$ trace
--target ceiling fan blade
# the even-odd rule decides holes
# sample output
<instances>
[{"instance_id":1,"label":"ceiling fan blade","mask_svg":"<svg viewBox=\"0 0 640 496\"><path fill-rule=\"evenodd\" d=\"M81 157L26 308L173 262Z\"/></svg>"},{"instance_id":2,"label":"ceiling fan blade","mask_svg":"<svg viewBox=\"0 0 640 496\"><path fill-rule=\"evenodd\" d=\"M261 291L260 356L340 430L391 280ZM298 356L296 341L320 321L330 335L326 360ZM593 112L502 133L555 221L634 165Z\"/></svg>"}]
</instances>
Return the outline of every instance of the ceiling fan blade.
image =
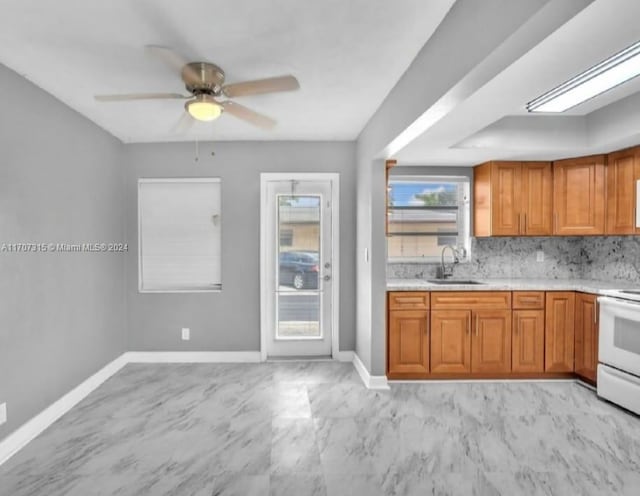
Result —
<instances>
[{"instance_id":1,"label":"ceiling fan blade","mask_svg":"<svg viewBox=\"0 0 640 496\"><path fill-rule=\"evenodd\" d=\"M276 92L293 91L300 88L298 80L292 75L276 77L230 84L223 87L223 93L228 97L235 97L252 95Z\"/></svg>"},{"instance_id":2,"label":"ceiling fan blade","mask_svg":"<svg viewBox=\"0 0 640 496\"><path fill-rule=\"evenodd\" d=\"M170 132L177 134L185 134L190 131L194 124L194 120L186 111L182 113L180 118L172 128Z\"/></svg>"},{"instance_id":3,"label":"ceiling fan blade","mask_svg":"<svg viewBox=\"0 0 640 496\"><path fill-rule=\"evenodd\" d=\"M103 102L125 101L136 100L168 99L186 99L191 97L175 93L141 93L139 94L122 94L100 95L94 95L95 100Z\"/></svg>"},{"instance_id":4,"label":"ceiling fan blade","mask_svg":"<svg viewBox=\"0 0 640 496\"><path fill-rule=\"evenodd\" d=\"M262 114L256 112L244 106L232 101L220 102L226 112L238 118L256 126L268 130L273 129L277 123L275 120Z\"/></svg>"},{"instance_id":5,"label":"ceiling fan blade","mask_svg":"<svg viewBox=\"0 0 640 496\"><path fill-rule=\"evenodd\" d=\"M187 65L189 62L185 57L174 50L167 47L156 45L148 45L144 47L148 53L160 59L168 66L180 74L184 72L189 73L190 79L198 80L200 78L200 74L195 70Z\"/></svg>"}]
</instances>

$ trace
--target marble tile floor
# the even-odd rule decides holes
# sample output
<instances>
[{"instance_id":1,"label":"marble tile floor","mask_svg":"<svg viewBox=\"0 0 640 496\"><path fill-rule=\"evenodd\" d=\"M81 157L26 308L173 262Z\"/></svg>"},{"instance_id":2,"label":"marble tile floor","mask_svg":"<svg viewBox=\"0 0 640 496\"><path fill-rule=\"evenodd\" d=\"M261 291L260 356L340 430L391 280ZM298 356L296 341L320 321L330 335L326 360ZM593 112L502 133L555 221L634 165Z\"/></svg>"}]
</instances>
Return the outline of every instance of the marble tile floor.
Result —
<instances>
[{"instance_id":1,"label":"marble tile floor","mask_svg":"<svg viewBox=\"0 0 640 496\"><path fill-rule=\"evenodd\" d=\"M351 364L328 362L283 362L256 364L129 364L0 468L0 496L81 496L114 495L149 496L358 495L563 495L640 495L640 418L597 399L595 393L577 384L544 382L393 384L390 391L371 391L364 388Z\"/></svg>"}]
</instances>

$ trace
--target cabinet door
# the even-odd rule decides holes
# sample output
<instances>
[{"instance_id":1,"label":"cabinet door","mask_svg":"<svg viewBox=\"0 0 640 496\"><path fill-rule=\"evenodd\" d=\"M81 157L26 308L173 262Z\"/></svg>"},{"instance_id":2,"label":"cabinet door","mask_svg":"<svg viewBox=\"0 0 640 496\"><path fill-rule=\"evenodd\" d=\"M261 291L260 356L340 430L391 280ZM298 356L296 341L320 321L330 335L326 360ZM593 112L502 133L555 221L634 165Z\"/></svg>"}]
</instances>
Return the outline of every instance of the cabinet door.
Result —
<instances>
[{"instance_id":1,"label":"cabinet door","mask_svg":"<svg viewBox=\"0 0 640 496\"><path fill-rule=\"evenodd\" d=\"M512 362L512 368L513 372L526 373L539 373L544 371L544 337L545 327L544 318L545 314L544 310L514 310L513 315Z\"/></svg>"},{"instance_id":2,"label":"cabinet door","mask_svg":"<svg viewBox=\"0 0 640 496\"><path fill-rule=\"evenodd\" d=\"M511 371L511 310L479 310L473 312L473 323L474 327L471 348L472 352L471 365L472 373L507 373Z\"/></svg>"},{"instance_id":3,"label":"cabinet door","mask_svg":"<svg viewBox=\"0 0 640 496\"><path fill-rule=\"evenodd\" d=\"M390 310L389 315L388 356L388 370L390 374L396 373L427 374L429 370L429 358L428 311L422 310Z\"/></svg>"},{"instance_id":4,"label":"cabinet door","mask_svg":"<svg viewBox=\"0 0 640 496\"><path fill-rule=\"evenodd\" d=\"M598 358L598 338L597 309L596 296L588 294L578 293L576 297L575 340L575 372L579 375L593 382L596 382L596 374Z\"/></svg>"},{"instance_id":5,"label":"cabinet door","mask_svg":"<svg viewBox=\"0 0 640 496\"><path fill-rule=\"evenodd\" d=\"M574 372L574 332L575 292L547 292L546 297L545 342L545 372Z\"/></svg>"},{"instance_id":6,"label":"cabinet door","mask_svg":"<svg viewBox=\"0 0 640 496\"><path fill-rule=\"evenodd\" d=\"M553 197L553 176L551 162L524 162L522 168L522 234L534 236L544 236L551 235L553 231L553 211L552 207Z\"/></svg>"},{"instance_id":7,"label":"cabinet door","mask_svg":"<svg viewBox=\"0 0 640 496\"><path fill-rule=\"evenodd\" d=\"M433 310L431 314L431 374L469 373L471 369L471 311L463 310Z\"/></svg>"},{"instance_id":8,"label":"cabinet door","mask_svg":"<svg viewBox=\"0 0 640 496\"><path fill-rule=\"evenodd\" d=\"M636 230L636 164L638 153L638 148L616 152L608 155L606 176L607 184L607 211L606 234L634 234Z\"/></svg>"},{"instance_id":9,"label":"cabinet door","mask_svg":"<svg viewBox=\"0 0 640 496\"><path fill-rule=\"evenodd\" d=\"M492 235L497 236L502 236L517 235L521 234L521 193L522 189L521 176L521 162L493 162L491 170L491 207Z\"/></svg>"},{"instance_id":10,"label":"cabinet door","mask_svg":"<svg viewBox=\"0 0 640 496\"><path fill-rule=\"evenodd\" d=\"M604 234L605 228L605 179L604 156L594 156L559 161L553 163L554 177L554 234L561 235L593 235Z\"/></svg>"}]
</instances>

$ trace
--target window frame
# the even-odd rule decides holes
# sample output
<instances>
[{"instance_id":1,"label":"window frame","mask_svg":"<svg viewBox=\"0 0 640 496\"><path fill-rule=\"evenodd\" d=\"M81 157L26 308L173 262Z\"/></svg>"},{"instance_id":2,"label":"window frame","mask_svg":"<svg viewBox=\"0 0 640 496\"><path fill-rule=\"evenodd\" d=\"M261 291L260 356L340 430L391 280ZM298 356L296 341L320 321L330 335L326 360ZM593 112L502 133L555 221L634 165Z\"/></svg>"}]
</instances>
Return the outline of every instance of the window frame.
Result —
<instances>
[{"instance_id":1,"label":"window frame","mask_svg":"<svg viewBox=\"0 0 640 496\"><path fill-rule=\"evenodd\" d=\"M137 182L137 240L138 244L137 251L138 277L138 293L151 294L192 293L218 293L222 292L222 205L222 182L220 177L176 177L152 178L140 177ZM141 196L140 192L142 184L153 184L156 183L207 183L220 184L220 225L220 282L219 286L208 288L178 288L156 289L148 289L143 287L142 241L142 235Z\"/></svg>"},{"instance_id":2,"label":"window frame","mask_svg":"<svg viewBox=\"0 0 640 496\"><path fill-rule=\"evenodd\" d=\"M459 202L457 207L458 211L458 239L462 238L462 242L454 245L463 249L463 255L459 259L460 263L469 263L471 256L471 184L472 180L469 176L456 175L449 176L437 174L432 175L426 174L418 174L414 175L402 174L394 174L391 172L388 177L387 198L391 194L391 182L454 183L462 184L465 189L464 194L466 198ZM395 236L389 231L386 237L387 263L441 263L441 255L432 256L410 257L390 257L388 253L388 239ZM442 234L438 234L424 235L436 237L446 236L447 232ZM389 215L393 208L387 199ZM428 210L427 206L424 210Z\"/></svg>"}]
</instances>

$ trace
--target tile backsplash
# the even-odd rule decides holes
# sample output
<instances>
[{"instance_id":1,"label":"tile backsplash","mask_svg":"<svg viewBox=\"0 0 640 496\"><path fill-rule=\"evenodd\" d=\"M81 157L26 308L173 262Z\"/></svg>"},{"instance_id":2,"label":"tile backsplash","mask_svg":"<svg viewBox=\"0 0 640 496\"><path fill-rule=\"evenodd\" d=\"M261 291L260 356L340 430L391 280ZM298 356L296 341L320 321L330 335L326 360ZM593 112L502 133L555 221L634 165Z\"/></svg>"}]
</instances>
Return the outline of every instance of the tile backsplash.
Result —
<instances>
[{"instance_id":1,"label":"tile backsplash","mask_svg":"<svg viewBox=\"0 0 640 496\"><path fill-rule=\"evenodd\" d=\"M457 265L454 270L454 278L540 278L563 279L576 278L618 280L640 282L640 237L607 236L609 237L510 237L472 238L471 262ZM434 278L438 264L430 263L388 263L387 268L387 278ZM536 262L536 253L539 249L544 252L544 262Z\"/></svg>"}]
</instances>

